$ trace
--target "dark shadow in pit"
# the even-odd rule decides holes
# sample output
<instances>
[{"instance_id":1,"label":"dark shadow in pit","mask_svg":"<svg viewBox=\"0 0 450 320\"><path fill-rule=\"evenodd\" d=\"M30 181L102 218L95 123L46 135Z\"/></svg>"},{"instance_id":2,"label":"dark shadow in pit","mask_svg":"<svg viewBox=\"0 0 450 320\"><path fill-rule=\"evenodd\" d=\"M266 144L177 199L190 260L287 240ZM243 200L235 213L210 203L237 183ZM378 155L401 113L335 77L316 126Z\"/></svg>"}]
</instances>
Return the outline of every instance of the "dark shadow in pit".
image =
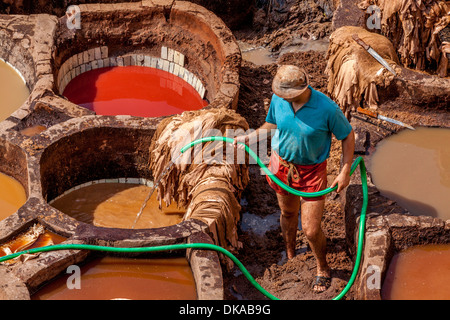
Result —
<instances>
[{"instance_id":1,"label":"dark shadow in pit","mask_svg":"<svg viewBox=\"0 0 450 320\"><path fill-rule=\"evenodd\" d=\"M119 127L103 127L99 128L92 128L63 137L46 148L40 159L41 171L41 180L43 196L48 202L74 187L88 182L102 179L125 178L133 178L138 177L148 179L153 179L148 166L149 148L154 130L134 129Z\"/></svg>"}]
</instances>

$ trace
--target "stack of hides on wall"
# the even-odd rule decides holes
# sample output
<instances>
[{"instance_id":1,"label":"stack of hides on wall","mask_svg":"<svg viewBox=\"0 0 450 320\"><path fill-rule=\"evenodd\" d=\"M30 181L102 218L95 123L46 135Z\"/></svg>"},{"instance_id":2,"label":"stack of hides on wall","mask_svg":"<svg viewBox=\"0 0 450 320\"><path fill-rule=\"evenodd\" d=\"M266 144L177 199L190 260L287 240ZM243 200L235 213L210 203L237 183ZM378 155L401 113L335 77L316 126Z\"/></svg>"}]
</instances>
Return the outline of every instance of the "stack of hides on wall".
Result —
<instances>
[{"instance_id":1,"label":"stack of hides on wall","mask_svg":"<svg viewBox=\"0 0 450 320\"><path fill-rule=\"evenodd\" d=\"M399 62L394 48L389 40L385 37L376 33L372 33L362 28L350 26L346 26L338 29L331 34L330 39L330 44L326 56L328 61L325 72L328 77L328 85L327 90L332 99L337 102L349 120L350 118L350 111L354 111L360 104L363 98L369 107L376 109L378 105L378 99L377 86L381 86L385 87L389 85L394 77L394 75L388 71L363 48L353 40L352 35L357 34L364 42L370 46L395 69Z\"/></svg>"},{"instance_id":2,"label":"stack of hides on wall","mask_svg":"<svg viewBox=\"0 0 450 320\"><path fill-rule=\"evenodd\" d=\"M392 40L394 46L398 51L402 65L420 70L425 70L428 68L437 68L437 73L443 77L447 75L447 65L448 61L446 54L449 50L449 43L440 41L438 35L440 31L450 24L450 1L424 0L365 0L358 4L359 8L366 10L369 6L374 5L378 6L381 10L382 17L381 22L381 28L382 34ZM427 67L426 61L430 62Z\"/></svg>"},{"instance_id":3,"label":"stack of hides on wall","mask_svg":"<svg viewBox=\"0 0 450 320\"><path fill-rule=\"evenodd\" d=\"M230 154L234 155L234 149L232 145L217 141L200 144L185 152L177 159L180 149L191 141L204 137L215 135L227 136L233 138L240 132L248 130L248 124L245 119L232 110L224 108L184 112L180 115L171 116L161 121L157 128L150 147L150 158L149 165L155 179L159 177L173 159L174 164L162 179L158 187L158 198L162 206L162 199L168 206L173 200L181 207L188 209L183 219L197 219L206 223L209 227L209 231L215 243L230 251L234 251L240 247L237 234L237 224L240 219L240 205L238 200L249 181L248 168L248 161L238 164L234 161L227 158ZM231 266L229 260L222 257L222 261Z\"/></svg>"}]
</instances>

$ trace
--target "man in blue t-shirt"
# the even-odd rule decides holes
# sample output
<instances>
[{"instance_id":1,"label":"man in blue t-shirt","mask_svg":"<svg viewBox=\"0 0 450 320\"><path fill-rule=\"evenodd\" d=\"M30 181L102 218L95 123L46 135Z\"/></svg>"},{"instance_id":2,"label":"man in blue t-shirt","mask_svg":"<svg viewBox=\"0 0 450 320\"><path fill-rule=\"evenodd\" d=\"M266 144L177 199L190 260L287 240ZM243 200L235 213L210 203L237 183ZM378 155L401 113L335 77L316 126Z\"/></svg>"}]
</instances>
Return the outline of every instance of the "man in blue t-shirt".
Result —
<instances>
[{"instance_id":1,"label":"man in blue t-shirt","mask_svg":"<svg viewBox=\"0 0 450 320\"><path fill-rule=\"evenodd\" d=\"M272 84L273 95L265 122L259 129L248 135L236 137L235 146L239 142L248 143L263 130L271 130L276 129L272 141L272 151L269 169L283 182L300 191L307 192L316 192L327 188L327 159L330 153L332 135L342 142L342 167L339 174L332 183L331 187L338 185L337 193L349 185L350 177L350 170L354 152L355 137L352 127L336 103L322 93L313 89L309 84L308 77L303 69L290 65L282 65L278 70ZM317 260L317 275L313 284L313 290L321 293L331 285L331 271L326 260L326 239L321 227L321 220L323 215L325 200L325 196L312 198L306 197L300 197L289 193L277 185L267 176L268 183L276 192L281 212L280 223L288 259L292 259L295 255L296 236L298 223L298 214L301 206L301 215L302 229Z\"/></svg>"}]
</instances>

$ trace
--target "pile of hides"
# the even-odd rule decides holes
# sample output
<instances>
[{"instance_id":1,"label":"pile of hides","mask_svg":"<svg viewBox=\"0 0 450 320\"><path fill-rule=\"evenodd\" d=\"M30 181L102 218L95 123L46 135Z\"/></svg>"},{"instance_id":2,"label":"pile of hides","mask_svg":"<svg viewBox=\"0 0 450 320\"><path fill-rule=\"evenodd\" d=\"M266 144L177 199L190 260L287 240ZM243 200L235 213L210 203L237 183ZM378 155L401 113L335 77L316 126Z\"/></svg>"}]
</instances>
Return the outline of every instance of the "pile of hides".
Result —
<instances>
[{"instance_id":1,"label":"pile of hides","mask_svg":"<svg viewBox=\"0 0 450 320\"><path fill-rule=\"evenodd\" d=\"M381 32L391 40L399 54L402 65L406 67L410 67L420 70L426 70L427 68L437 68L437 73L442 77L447 76L447 66L448 60L446 55L449 51L449 42L441 42L438 35L441 30L450 25L450 1L434 0L365 0L357 5L365 11L369 6L374 5L378 6L382 12L381 27ZM427 67L427 60L429 63Z\"/></svg>"},{"instance_id":2,"label":"pile of hides","mask_svg":"<svg viewBox=\"0 0 450 320\"><path fill-rule=\"evenodd\" d=\"M346 26L338 29L331 34L330 39L330 44L326 56L328 62L324 73L328 76L328 85L327 90L330 96L341 108L348 119L351 119L350 112L355 110L360 104L363 99L370 108L375 109L378 107L378 99L377 86L387 87L393 79L394 75L386 69L352 38L352 34L357 34L360 39L370 46L395 69L398 68L399 61L392 43L385 36L370 32L360 27Z\"/></svg>"},{"instance_id":3,"label":"pile of hides","mask_svg":"<svg viewBox=\"0 0 450 320\"><path fill-rule=\"evenodd\" d=\"M238 242L237 224L240 219L240 205L238 200L249 181L248 168L248 161L244 160L237 163L232 159L227 158L230 154L234 155L234 146L221 141L207 142L200 144L181 154L179 150L190 142L203 137L214 136L225 136L233 138L248 129L248 124L244 118L232 110L223 108L184 112L180 115L171 116L161 121L156 130L150 148L150 157L149 166L155 179L159 178L169 165L174 163L162 178L158 186L158 198L161 207L163 199L167 206L174 200L179 206L187 209L184 219L197 219L206 223L209 227L209 232L216 244L230 251L234 251L242 245ZM225 259L226 264L230 265L231 260Z\"/></svg>"}]
</instances>

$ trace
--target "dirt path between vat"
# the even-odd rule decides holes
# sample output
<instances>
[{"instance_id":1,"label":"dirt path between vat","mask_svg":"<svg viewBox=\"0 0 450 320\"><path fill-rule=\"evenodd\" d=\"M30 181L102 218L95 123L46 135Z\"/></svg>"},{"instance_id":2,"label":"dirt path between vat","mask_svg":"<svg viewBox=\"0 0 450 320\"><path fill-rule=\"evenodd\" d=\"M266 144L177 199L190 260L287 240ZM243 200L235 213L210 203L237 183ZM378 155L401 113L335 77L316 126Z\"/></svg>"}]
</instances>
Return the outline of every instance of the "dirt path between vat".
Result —
<instances>
[{"instance_id":1,"label":"dirt path between vat","mask_svg":"<svg viewBox=\"0 0 450 320\"><path fill-rule=\"evenodd\" d=\"M297 236L297 255L292 261L286 261L279 223L267 232L257 233L247 228L241 228L239 240L243 243L243 247L237 255L246 267L262 286L281 299L331 299L341 291L350 275L352 267L351 259L346 252L343 216L339 195L334 193L327 196L327 201L323 223L328 241L328 261L333 270L333 278L332 287L323 294L314 294L311 289L311 284L315 275L316 262L301 230ZM276 64L267 65L258 67L249 62L243 61L241 76L240 102L237 111L245 116L251 128L258 128L264 121L271 94L271 82L277 68ZM254 165L250 169L250 182L243 196L241 213L244 219L247 214L258 216L264 220L280 214L275 193L268 185L258 166ZM308 52L291 53L281 57L279 62L297 64L305 68L311 77L311 84L315 89L325 92L326 88L326 78L323 72L326 64L324 53L310 51ZM233 270L225 274L226 299L265 299L263 295L251 286L239 270ZM340 142L333 141L331 156L328 163L329 183L338 173L340 154Z\"/></svg>"},{"instance_id":2,"label":"dirt path between vat","mask_svg":"<svg viewBox=\"0 0 450 320\"><path fill-rule=\"evenodd\" d=\"M342 200L343 194L328 194L322 225L327 238L327 259L332 269L332 285L325 293L316 294L310 289L316 271L316 261L301 230L297 234L297 257L287 262L285 258L284 246L279 225L279 210L274 192L267 183L256 164L250 168L250 182L243 196L241 213L243 220L240 227L239 239L243 244L243 248L237 253L238 257L262 286L280 299L294 300L301 299L316 300L314 299L329 300L341 292L350 277L353 267L352 258L349 254L345 238L344 216ZM277 68L276 64L257 66L249 62L242 61L240 99L237 111L247 119L251 128L257 129L264 121L271 95L271 83ZM448 126L448 112L445 110L414 105L397 101L386 101L378 109L385 115L412 125L433 126ZM356 155L369 154L380 140L403 128L393 124L356 116L352 118L351 123L359 137L356 147ZM326 94L327 77L324 73L326 62L324 52L307 51L287 54L279 58L278 63L295 64L304 67L310 76L312 87ZM263 295L251 286L239 270L235 269L225 273L224 279L225 285L226 299L266 299ZM328 162L329 184L338 173L341 153L340 142L333 139L331 154ZM245 219L248 215L259 218L264 232L257 233L245 225ZM344 299L354 299L351 290Z\"/></svg>"}]
</instances>

